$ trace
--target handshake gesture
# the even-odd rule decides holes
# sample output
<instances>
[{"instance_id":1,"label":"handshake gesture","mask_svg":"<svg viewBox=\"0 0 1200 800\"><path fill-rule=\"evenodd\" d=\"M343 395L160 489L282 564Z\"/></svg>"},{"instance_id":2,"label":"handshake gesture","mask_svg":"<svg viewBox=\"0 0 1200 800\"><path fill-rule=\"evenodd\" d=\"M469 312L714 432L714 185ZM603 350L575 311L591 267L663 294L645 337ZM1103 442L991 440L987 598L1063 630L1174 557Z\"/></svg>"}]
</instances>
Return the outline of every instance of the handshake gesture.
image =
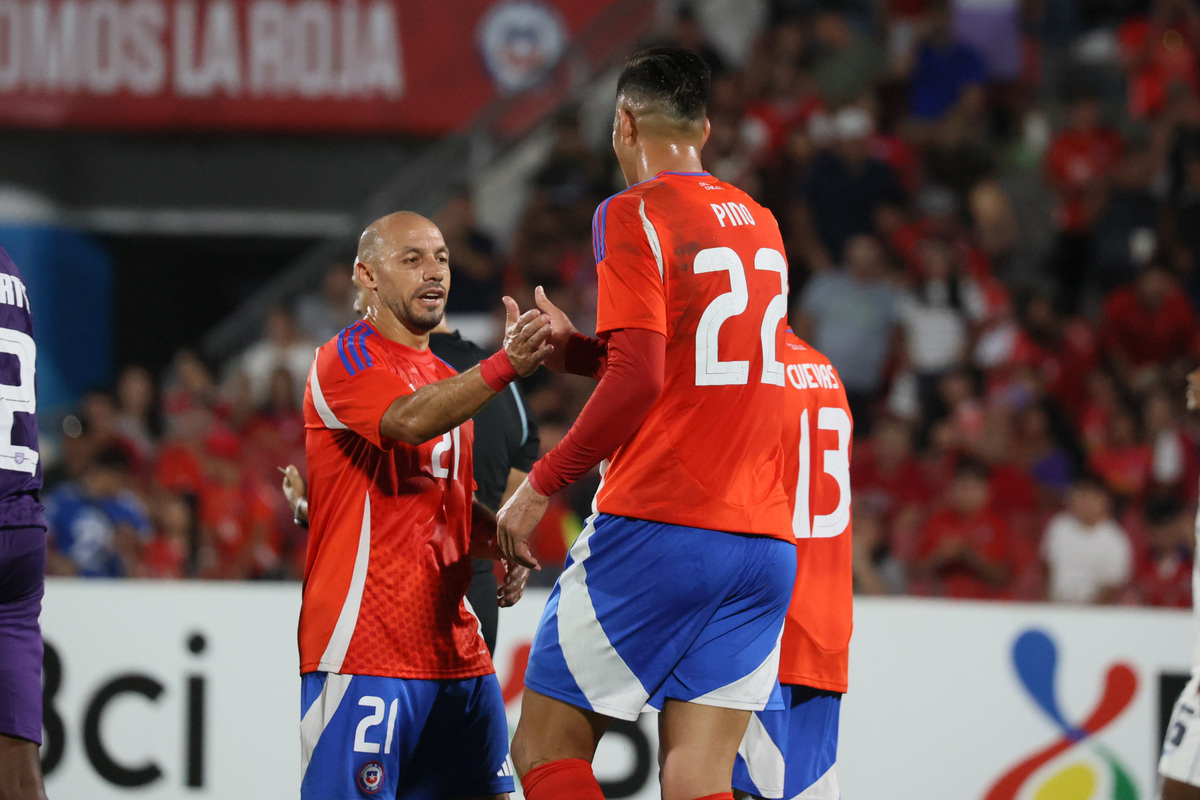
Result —
<instances>
[{"instance_id":1,"label":"handshake gesture","mask_svg":"<svg viewBox=\"0 0 1200 800\"><path fill-rule=\"evenodd\" d=\"M547 368L561 372L566 342L576 330L564 313L550 302L541 286L536 288L535 297L538 308L521 313L516 301L507 295L502 298L506 311L506 317L503 348L518 375L527 376L545 361Z\"/></svg>"}]
</instances>

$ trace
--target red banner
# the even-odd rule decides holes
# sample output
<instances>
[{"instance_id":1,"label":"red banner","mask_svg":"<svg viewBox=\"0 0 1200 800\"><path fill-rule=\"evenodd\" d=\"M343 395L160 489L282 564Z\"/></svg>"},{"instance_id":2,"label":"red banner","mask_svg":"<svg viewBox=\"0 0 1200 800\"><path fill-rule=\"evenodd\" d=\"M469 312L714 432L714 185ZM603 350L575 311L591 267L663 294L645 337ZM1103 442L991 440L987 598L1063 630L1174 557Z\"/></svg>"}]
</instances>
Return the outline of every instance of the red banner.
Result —
<instances>
[{"instance_id":1,"label":"red banner","mask_svg":"<svg viewBox=\"0 0 1200 800\"><path fill-rule=\"evenodd\" d=\"M536 86L561 56L573 36L619 0L150 0L0 0L0 126L165 130L261 130L437 134L461 126L497 95Z\"/></svg>"}]
</instances>

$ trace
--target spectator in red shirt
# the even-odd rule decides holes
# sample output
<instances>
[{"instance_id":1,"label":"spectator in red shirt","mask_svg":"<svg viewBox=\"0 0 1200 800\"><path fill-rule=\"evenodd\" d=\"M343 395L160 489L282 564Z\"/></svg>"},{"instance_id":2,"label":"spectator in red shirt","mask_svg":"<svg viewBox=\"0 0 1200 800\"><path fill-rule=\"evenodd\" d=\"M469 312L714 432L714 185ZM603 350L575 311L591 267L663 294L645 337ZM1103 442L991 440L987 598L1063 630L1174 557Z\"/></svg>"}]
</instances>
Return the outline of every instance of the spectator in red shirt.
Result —
<instances>
[{"instance_id":1,"label":"spectator in red shirt","mask_svg":"<svg viewBox=\"0 0 1200 800\"><path fill-rule=\"evenodd\" d=\"M191 506L181 495L163 491L158 499L155 511L156 530L153 538L143 549L141 558L144 574L148 577L162 579L182 579L192 571L188 569L189 552L194 533L194 519Z\"/></svg>"},{"instance_id":2,"label":"spectator in red shirt","mask_svg":"<svg viewBox=\"0 0 1200 800\"><path fill-rule=\"evenodd\" d=\"M1068 312L1077 310L1081 287L1086 277L1092 254L1091 232L1095 221L1105 203L1109 180L1122 155L1123 142L1116 132L1102 125L1101 108L1096 97L1082 91L1071 101L1067 127L1055 136L1045 157L1045 179L1058 196L1054 216L1059 232L1052 261L1058 279L1058 301Z\"/></svg>"},{"instance_id":3,"label":"spectator in red shirt","mask_svg":"<svg viewBox=\"0 0 1200 800\"><path fill-rule=\"evenodd\" d=\"M1170 273L1161 265L1151 264L1141 272L1133 284L1115 289L1105 298L1101 328L1103 348L1126 385L1136 388L1146 386L1157 381L1164 367L1169 371L1177 363L1194 355L1197 332L1200 328L1196 313Z\"/></svg>"},{"instance_id":4,"label":"spectator in red shirt","mask_svg":"<svg viewBox=\"0 0 1200 800\"><path fill-rule=\"evenodd\" d=\"M898 418L888 416L876 422L871 439L855 452L851 468L851 475L856 513L878 518L881 530L881 545L899 558L912 558L918 545L914 540L918 533L924 507L931 501L932 495L912 452L912 427Z\"/></svg>"},{"instance_id":5,"label":"spectator in red shirt","mask_svg":"<svg viewBox=\"0 0 1200 800\"><path fill-rule=\"evenodd\" d=\"M1190 0L1156 0L1149 15L1134 16L1123 23L1118 32L1119 45L1128 70L1129 91L1129 113L1135 118L1143 119L1157 116L1165 109L1170 91L1176 85L1195 93L1198 87L1197 54L1200 50L1200 14Z\"/></svg>"},{"instance_id":6,"label":"spectator in red shirt","mask_svg":"<svg viewBox=\"0 0 1200 800\"><path fill-rule=\"evenodd\" d=\"M1091 454L1089 466L1103 481L1108 490L1119 499L1127 501L1136 500L1143 496L1150 480L1153 454L1152 448L1143 441L1140 435L1138 416L1127 408L1121 407L1110 419L1105 442Z\"/></svg>"},{"instance_id":7,"label":"spectator in red shirt","mask_svg":"<svg viewBox=\"0 0 1200 800\"><path fill-rule=\"evenodd\" d=\"M1191 519L1184 505L1174 498L1165 498L1148 502L1145 514L1148 530L1149 543L1139 558L1135 583L1139 600L1142 604L1189 609L1192 605L1192 579L1194 538Z\"/></svg>"},{"instance_id":8,"label":"spectator in red shirt","mask_svg":"<svg viewBox=\"0 0 1200 800\"><path fill-rule=\"evenodd\" d=\"M229 431L219 429L208 436L205 443L207 458L206 480L201 488L198 513L202 539L216 554L215 577L230 579L277 577L281 561L279 537L274 527L274 517L271 503L275 493L242 471L240 463L242 448L240 440Z\"/></svg>"},{"instance_id":9,"label":"spectator in red shirt","mask_svg":"<svg viewBox=\"0 0 1200 800\"><path fill-rule=\"evenodd\" d=\"M1001 598L1010 576L1007 535L1005 522L990 510L991 493L987 468L971 459L959 463L949 494L947 507L932 518L926 527L925 539L914 572L932 593L963 599Z\"/></svg>"},{"instance_id":10,"label":"spectator in red shirt","mask_svg":"<svg viewBox=\"0 0 1200 800\"><path fill-rule=\"evenodd\" d=\"M1045 178L1058 195L1059 204L1055 212L1055 220L1063 233L1087 232L1104 200L1104 188L1122 154L1123 144L1119 134L1102 124L1101 107L1097 98L1089 93L1080 93L1070 104L1067 127L1055 136L1045 157Z\"/></svg>"}]
</instances>

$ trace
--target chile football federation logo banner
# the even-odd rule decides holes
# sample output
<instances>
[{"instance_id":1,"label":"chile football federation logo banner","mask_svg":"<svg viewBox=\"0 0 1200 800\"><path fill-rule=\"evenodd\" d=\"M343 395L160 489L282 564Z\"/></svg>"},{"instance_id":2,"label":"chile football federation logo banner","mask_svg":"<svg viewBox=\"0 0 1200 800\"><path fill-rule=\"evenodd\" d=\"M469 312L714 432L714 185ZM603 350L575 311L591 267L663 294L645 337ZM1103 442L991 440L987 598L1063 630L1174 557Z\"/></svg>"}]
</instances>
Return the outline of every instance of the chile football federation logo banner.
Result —
<instances>
[{"instance_id":1,"label":"chile football federation logo banner","mask_svg":"<svg viewBox=\"0 0 1200 800\"><path fill-rule=\"evenodd\" d=\"M1126 663L1114 663L1108 667L1099 697L1090 713L1078 724L1072 723L1063 712L1059 702L1057 685L1058 649L1053 639L1044 631L1034 629L1023 632L1015 641L1012 650L1013 667L1028 698L1056 728L1059 735L1057 739L1030 753L997 779L986 792L983 800L1140 800L1129 771L1113 753L1098 740L1098 735L1123 714L1133 701L1138 691L1137 673Z\"/></svg>"}]
</instances>

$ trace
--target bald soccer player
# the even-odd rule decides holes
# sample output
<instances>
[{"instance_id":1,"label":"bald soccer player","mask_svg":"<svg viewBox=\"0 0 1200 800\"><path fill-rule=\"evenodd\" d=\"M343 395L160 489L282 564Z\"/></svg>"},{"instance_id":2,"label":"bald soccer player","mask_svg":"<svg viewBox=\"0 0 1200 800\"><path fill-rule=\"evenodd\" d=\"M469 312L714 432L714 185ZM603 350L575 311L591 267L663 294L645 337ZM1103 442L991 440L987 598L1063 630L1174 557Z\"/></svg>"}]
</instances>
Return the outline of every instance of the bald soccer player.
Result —
<instances>
[{"instance_id":1,"label":"bald soccer player","mask_svg":"<svg viewBox=\"0 0 1200 800\"><path fill-rule=\"evenodd\" d=\"M478 625L463 598L472 577L471 556L496 558L494 516L473 499L471 417L520 375L530 374L552 351L548 318L535 310L522 315L509 297L503 349L460 375L429 351L430 334L442 320L450 283L449 254L439 228L421 216L403 211L373 222L361 236L354 274L365 293L365 316L318 349L305 396L310 529L299 630L302 683L302 798L317 800L371 796L412 799L502 798L514 788L501 690Z\"/></svg>"},{"instance_id":2,"label":"bald soccer player","mask_svg":"<svg viewBox=\"0 0 1200 800\"><path fill-rule=\"evenodd\" d=\"M500 513L500 542L507 558L532 564L527 538L547 507L548 496L608 459L593 515L571 549L568 564L554 588L532 645L513 757L527 800L604 800L590 766L599 740L613 719L634 720L646 707L659 708L661 782L663 800L731 800L734 759L752 712L781 702L777 685L781 633L798 565L783 477L784 343L787 268L780 231L771 213L743 192L703 171L699 154L707 138L708 67L696 54L674 48L653 48L629 59L618 81L612 143L629 188L599 205L593 223L598 279L597 329L600 339L583 338L540 292L536 302L551 315L557 350L554 368L600 377L599 384L567 436L539 462Z\"/></svg>"}]
</instances>

